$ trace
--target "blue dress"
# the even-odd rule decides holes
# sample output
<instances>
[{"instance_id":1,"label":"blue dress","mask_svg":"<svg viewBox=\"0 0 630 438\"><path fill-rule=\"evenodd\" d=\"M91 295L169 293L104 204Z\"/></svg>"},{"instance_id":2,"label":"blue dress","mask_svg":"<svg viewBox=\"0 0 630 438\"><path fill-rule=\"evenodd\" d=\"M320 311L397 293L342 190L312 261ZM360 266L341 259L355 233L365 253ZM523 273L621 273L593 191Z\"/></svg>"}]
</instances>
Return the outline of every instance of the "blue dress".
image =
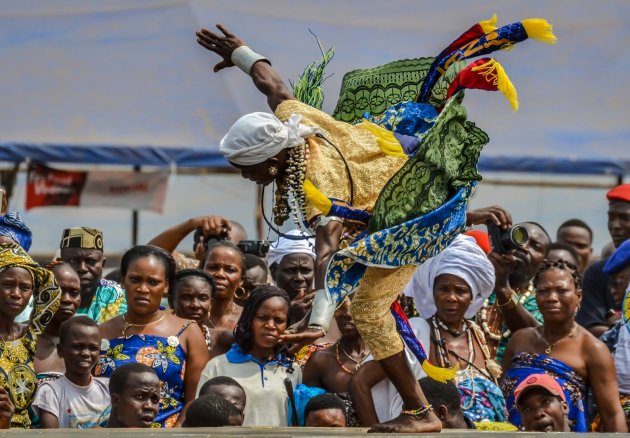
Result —
<instances>
[{"instance_id":1,"label":"blue dress","mask_svg":"<svg viewBox=\"0 0 630 438\"><path fill-rule=\"evenodd\" d=\"M514 355L511 367L506 372L501 387L506 398L509 417L509 421L516 426L521 426L521 417L514 403L514 389L531 374L547 374L553 377L562 388L569 407L568 420L572 432L589 432L586 408L586 397L587 391L586 382L570 367L564 363L547 355L521 352Z\"/></svg>"},{"instance_id":2,"label":"blue dress","mask_svg":"<svg viewBox=\"0 0 630 438\"><path fill-rule=\"evenodd\" d=\"M140 334L135 334L124 337L103 340L99 359L95 371L95 376L109 377L117 367L134 362L146 364L154 369L161 381L161 396L159 412L151 427L173 427L184 405L184 381L186 354L178 338L193 321L188 321L175 335L167 338L152 335Z\"/></svg>"}]
</instances>

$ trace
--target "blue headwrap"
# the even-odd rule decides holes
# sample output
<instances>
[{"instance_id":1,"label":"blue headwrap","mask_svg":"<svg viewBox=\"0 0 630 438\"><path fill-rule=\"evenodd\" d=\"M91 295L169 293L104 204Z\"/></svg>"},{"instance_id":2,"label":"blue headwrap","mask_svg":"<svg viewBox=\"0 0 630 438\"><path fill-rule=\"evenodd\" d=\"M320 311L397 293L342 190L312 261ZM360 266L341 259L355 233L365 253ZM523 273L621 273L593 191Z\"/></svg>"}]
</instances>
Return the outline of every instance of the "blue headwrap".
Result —
<instances>
[{"instance_id":1,"label":"blue headwrap","mask_svg":"<svg viewBox=\"0 0 630 438\"><path fill-rule=\"evenodd\" d=\"M603 272L610 275L614 274L629 266L630 266L630 240L626 240L616 249L612 256L608 259L603 268Z\"/></svg>"},{"instance_id":2,"label":"blue headwrap","mask_svg":"<svg viewBox=\"0 0 630 438\"><path fill-rule=\"evenodd\" d=\"M27 253L30 248L32 243L32 235L31 231L22 220L18 212L9 212L0 217L0 236L6 236L11 238L23 248Z\"/></svg>"}]
</instances>

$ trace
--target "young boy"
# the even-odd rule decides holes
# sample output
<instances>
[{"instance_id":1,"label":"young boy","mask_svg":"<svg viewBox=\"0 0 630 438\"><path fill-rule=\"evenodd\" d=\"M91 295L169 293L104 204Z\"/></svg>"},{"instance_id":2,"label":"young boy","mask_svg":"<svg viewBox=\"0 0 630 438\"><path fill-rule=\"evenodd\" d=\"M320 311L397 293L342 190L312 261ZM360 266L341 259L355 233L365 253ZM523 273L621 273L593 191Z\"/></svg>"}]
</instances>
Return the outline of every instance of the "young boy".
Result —
<instances>
[{"instance_id":1,"label":"young boy","mask_svg":"<svg viewBox=\"0 0 630 438\"><path fill-rule=\"evenodd\" d=\"M204 383L199 392L199 396L210 394L216 395L232 403L239 411L243 416L246 403L246 395L244 389L237 381L230 377L226 376L217 376Z\"/></svg>"},{"instance_id":2,"label":"young boy","mask_svg":"<svg viewBox=\"0 0 630 438\"><path fill-rule=\"evenodd\" d=\"M185 419L183 423L183 427L212 427L235 426L242 426L244 418L242 412L239 411L234 404L223 398L215 394L202 395L191 403L187 410Z\"/></svg>"},{"instance_id":3,"label":"young boy","mask_svg":"<svg viewBox=\"0 0 630 438\"><path fill-rule=\"evenodd\" d=\"M306 405L304 415L306 427L346 427L347 423L346 421L345 410L342 400L334 394L327 393L312 397Z\"/></svg>"},{"instance_id":4,"label":"young boy","mask_svg":"<svg viewBox=\"0 0 630 438\"><path fill-rule=\"evenodd\" d=\"M97 324L90 318L83 316L79 316L69 319L61 324L59 332L59 342L57 349L59 356L63 358L66 370L64 376L57 380L41 382L33 403L33 407L40 419L41 428L78 428L85 429L104 425L109 415L110 401L107 385L107 379L96 378L91 375L92 370L97 362L100 349L101 337Z\"/></svg>"},{"instance_id":5,"label":"young boy","mask_svg":"<svg viewBox=\"0 0 630 438\"><path fill-rule=\"evenodd\" d=\"M111 412L106 428L148 428L152 426L154 418L158 415L160 400L160 381L155 371L149 366L139 363L131 363L119 367L112 373L109 383L109 390L111 398Z\"/></svg>"}]
</instances>

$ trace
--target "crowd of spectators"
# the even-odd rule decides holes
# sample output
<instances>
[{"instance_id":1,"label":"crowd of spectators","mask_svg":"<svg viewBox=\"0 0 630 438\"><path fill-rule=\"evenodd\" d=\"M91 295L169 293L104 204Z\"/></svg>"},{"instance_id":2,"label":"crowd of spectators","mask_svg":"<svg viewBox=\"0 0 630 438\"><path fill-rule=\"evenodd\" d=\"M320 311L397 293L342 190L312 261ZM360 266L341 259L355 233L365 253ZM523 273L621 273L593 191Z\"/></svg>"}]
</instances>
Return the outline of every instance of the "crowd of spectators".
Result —
<instances>
[{"instance_id":1,"label":"crowd of spectators","mask_svg":"<svg viewBox=\"0 0 630 438\"><path fill-rule=\"evenodd\" d=\"M294 239L300 232L292 231L270 243L267 254L264 243L248 241L244 229L235 221L216 216L194 218L169 228L146 244L132 247L122 257L119 282L104 278L105 249L103 232L86 226L60 231L59 257L42 267L28 255L33 236L16 211L0 215L0 424L4 428L117 428L249 426L366 427L395 418L404 404L378 361L374 361L351 316L351 295L337 308L332 329L322 338L305 346L285 342L284 335L298 326L313 305L316 255L312 239ZM501 251L482 228L469 229L438 255L419 265L399 301L433 365L456 370L455 378L444 383L429 379L412 354L404 352L410 367L444 429L625 432L630 416L630 297L630 183L608 191L608 224L614 252L599 258L593 254L591 228L579 219L567 219L553 235L544 225L526 220L514 225L510 214L498 206L468 212L468 225L492 222L504 231L525 229L527 240ZM179 243L190 233L196 233L193 258L178 251Z\"/></svg>"}]
</instances>

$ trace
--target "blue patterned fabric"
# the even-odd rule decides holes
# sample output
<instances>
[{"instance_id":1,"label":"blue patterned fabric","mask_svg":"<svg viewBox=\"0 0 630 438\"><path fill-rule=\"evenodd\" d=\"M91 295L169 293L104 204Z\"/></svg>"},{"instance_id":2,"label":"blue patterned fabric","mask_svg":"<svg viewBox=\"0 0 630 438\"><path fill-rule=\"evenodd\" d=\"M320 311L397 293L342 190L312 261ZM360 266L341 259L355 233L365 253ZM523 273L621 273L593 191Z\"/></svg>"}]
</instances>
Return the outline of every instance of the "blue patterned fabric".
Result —
<instances>
[{"instance_id":1,"label":"blue patterned fabric","mask_svg":"<svg viewBox=\"0 0 630 438\"><path fill-rule=\"evenodd\" d=\"M429 104L413 102L400 102L384 111L382 114L375 116L365 113L363 118L384 128L397 134L411 136L419 138L433 126L438 115L437 109L433 106Z\"/></svg>"},{"instance_id":2,"label":"blue patterned fabric","mask_svg":"<svg viewBox=\"0 0 630 438\"><path fill-rule=\"evenodd\" d=\"M346 248L335 253L329 263L326 279L328 293L338 305L344 298L353 292L368 266L374 266L395 268L413 264L418 265L427 259L437 254L451 243L454 238L464 230L466 218L466 205L476 186L476 181L464 186L447 202L432 212L393 227L375 232L368 235L362 234Z\"/></svg>"},{"instance_id":3,"label":"blue patterned fabric","mask_svg":"<svg viewBox=\"0 0 630 438\"><path fill-rule=\"evenodd\" d=\"M479 422L485 420L498 422L502 422L506 421L507 416L505 399L501 390L494 382L478 375L471 378L458 379L457 385L460 396L463 415L475 422Z\"/></svg>"},{"instance_id":4,"label":"blue patterned fabric","mask_svg":"<svg viewBox=\"0 0 630 438\"><path fill-rule=\"evenodd\" d=\"M521 417L515 405L514 398L514 389L531 374L547 374L553 377L562 388L569 407L568 418L572 432L589 432L586 408L587 389L585 381L569 366L558 360L546 355L522 352L514 355L511 367L506 372L501 385L503 392L506 398L510 424L521 426Z\"/></svg>"},{"instance_id":5,"label":"blue patterned fabric","mask_svg":"<svg viewBox=\"0 0 630 438\"><path fill-rule=\"evenodd\" d=\"M166 338L158 336L137 334L107 340L103 340L99 359L95 371L95 376L110 377L116 368L129 363L142 363L153 368L161 381L161 395L159 412L151 427L173 427L184 405L184 377L186 354L179 341L179 335L194 321L189 321L173 336Z\"/></svg>"},{"instance_id":6,"label":"blue patterned fabric","mask_svg":"<svg viewBox=\"0 0 630 438\"><path fill-rule=\"evenodd\" d=\"M32 243L32 235L31 231L22 220L20 214L17 212L7 212L6 214L0 217L0 236L5 236L9 237L17 243L28 253Z\"/></svg>"}]
</instances>

